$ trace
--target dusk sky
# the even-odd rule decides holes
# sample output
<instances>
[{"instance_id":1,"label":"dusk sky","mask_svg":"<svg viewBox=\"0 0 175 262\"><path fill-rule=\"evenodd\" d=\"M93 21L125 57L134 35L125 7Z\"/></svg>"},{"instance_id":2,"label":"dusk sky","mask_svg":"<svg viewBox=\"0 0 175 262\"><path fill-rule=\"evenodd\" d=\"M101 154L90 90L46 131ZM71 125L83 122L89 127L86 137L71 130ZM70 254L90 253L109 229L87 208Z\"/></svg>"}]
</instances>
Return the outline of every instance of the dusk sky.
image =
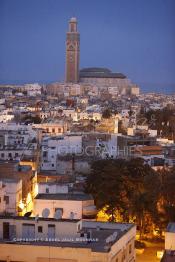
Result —
<instances>
[{"instance_id":1,"label":"dusk sky","mask_svg":"<svg viewBox=\"0 0 175 262\"><path fill-rule=\"evenodd\" d=\"M78 18L78 29L80 33L81 40L80 49L80 64L81 68L88 67L105 67L109 68L115 72L121 72L127 75L134 83L138 83L145 90L149 91L160 90L172 92L175 91L175 0L0 0L0 83L46 82L63 81L65 72L65 43L66 33L68 29L68 20L74 16Z\"/></svg>"}]
</instances>

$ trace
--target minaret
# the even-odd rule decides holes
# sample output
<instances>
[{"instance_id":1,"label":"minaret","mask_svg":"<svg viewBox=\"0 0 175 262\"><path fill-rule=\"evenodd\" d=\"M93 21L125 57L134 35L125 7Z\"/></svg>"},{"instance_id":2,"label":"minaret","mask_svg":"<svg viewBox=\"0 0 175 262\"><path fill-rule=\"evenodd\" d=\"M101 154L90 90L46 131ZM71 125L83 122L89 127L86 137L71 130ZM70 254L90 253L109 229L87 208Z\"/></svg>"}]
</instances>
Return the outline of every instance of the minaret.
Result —
<instances>
[{"instance_id":1,"label":"minaret","mask_svg":"<svg viewBox=\"0 0 175 262\"><path fill-rule=\"evenodd\" d=\"M66 82L68 82L77 83L79 79L79 52L80 40L80 36L77 30L77 21L74 17L70 19L69 24L69 31L67 32L66 43Z\"/></svg>"}]
</instances>

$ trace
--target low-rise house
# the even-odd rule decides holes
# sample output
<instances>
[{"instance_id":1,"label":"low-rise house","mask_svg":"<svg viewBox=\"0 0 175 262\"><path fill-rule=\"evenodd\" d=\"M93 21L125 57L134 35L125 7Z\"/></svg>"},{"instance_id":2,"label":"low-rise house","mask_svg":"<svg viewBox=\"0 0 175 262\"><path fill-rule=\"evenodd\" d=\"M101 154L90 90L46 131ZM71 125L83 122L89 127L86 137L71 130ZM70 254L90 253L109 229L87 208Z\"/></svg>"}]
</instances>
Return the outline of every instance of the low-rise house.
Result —
<instances>
[{"instance_id":1,"label":"low-rise house","mask_svg":"<svg viewBox=\"0 0 175 262\"><path fill-rule=\"evenodd\" d=\"M67 122L62 120L58 120L58 121L55 120L53 121L44 122L40 124L33 124L32 126L37 129L42 129L44 133L45 133L52 136L53 135L59 135L64 133L68 131L68 126Z\"/></svg>"},{"instance_id":2,"label":"low-rise house","mask_svg":"<svg viewBox=\"0 0 175 262\"><path fill-rule=\"evenodd\" d=\"M19 204L22 199L22 180L16 179L1 179L0 177L0 214L10 214L17 215L18 213L18 208Z\"/></svg>"},{"instance_id":3,"label":"low-rise house","mask_svg":"<svg viewBox=\"0 0 175 262\"><path fill-rule=\"evenodd\" d=\"M165 250L164 255L161 261L162 262L174 262L175 260L175 223L172 222L168 224L167 229L165 233Z\"/></svg>"},{"instance_id":4,"label":"low-rise house","mask_svg":"<svg viewBox=\"0 0 175 262\"><path fill-rule=\"evenodd\" d=\"M114 262L118 261L135 262L135 249L134 245L136 232L136 227L132 224L112 223L92 222L73 219L69 220L38 217L34 218L26 217L14 217L12 218L0 217L0 260L4 261L37 262L51 261L58 262L106 262ZM44 215L47 214L46 209Z\"/></svg>"},{"instance_id":5,"label":"low-rise house","mask_svg":"<svg viewBox=\"0 0 175 262\"><path fill-rule=\"evenodd\" d=\"M88 218L95 218L97 213L97 211L92 196L87 194L81 193L59 193L55 194L47 192L47 193L37 195L34 200L33 211L33 215L36 216L38 215L41 216L44 209L47 208L49 211L49 217L51 218L55 217L57 210L59 210L61 218L68 219L72 216L77 219Z\"/></svg>"},{"instance_id":6,"label":"low-rise house","mask_svg":"<svg viewBox=\"0 0 175 262\"><path fill-rule=\"evenodd\" d=\"M14 119L14 115L10 110L6 109L0 112L0 123L5 123L9 122Z\"/></svg>"}]
</instances>

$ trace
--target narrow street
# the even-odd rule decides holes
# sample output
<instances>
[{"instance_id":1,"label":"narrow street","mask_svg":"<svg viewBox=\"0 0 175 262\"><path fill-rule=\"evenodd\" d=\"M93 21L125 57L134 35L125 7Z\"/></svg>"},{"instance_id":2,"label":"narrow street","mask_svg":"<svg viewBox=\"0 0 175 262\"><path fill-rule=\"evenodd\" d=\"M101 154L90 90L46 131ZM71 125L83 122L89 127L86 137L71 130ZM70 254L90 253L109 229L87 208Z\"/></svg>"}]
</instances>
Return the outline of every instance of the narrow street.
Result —
<instances>
[{"instance_id":1,"label":"narrow street","mask_svg":"<svg viewBox=\"0 0 175 262\"><path fill-rule=\"evenodd\" d=\"M136 256L136 261L139 262L158 262L161 260L157 258L157 251L162 251L164 248L164 243L159 243L145 242L146 246L145 250L144 250L143 254L140 254Z\"/></svg>"}]
</instances>

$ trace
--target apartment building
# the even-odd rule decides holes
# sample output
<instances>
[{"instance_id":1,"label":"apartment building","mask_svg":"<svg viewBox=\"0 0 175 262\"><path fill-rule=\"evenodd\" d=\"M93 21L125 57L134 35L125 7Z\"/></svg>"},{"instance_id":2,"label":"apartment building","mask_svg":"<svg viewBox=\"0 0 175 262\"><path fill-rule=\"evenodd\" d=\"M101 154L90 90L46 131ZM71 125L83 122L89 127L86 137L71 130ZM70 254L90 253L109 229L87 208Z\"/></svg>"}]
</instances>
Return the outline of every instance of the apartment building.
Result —
<instances>
[{"instance_id":1,"label":"apartment building","mask_svg":"<svg viewBox=\"0 0 175 262\"><path fill-rule=\"evenodd\" d=\"M0 124L0 160L18 160L24 155L32 156L34 151L36 150L36 139L37 135L35 131L33 130L31 126L27 126L12 124Z\"/></svg>"},{"instance_id":2,"label":"apartment building","mask_svg":"<svg viewBox=\"0 0 175 262\"><path fill-rule=\"evenodd\" d=\"M15 178L7 179L3 178L5 179L0 178L0 214L10 214L17 215L18 213L18 207L19 203L22 198L22 180L16 179Z\"/></svg>"},{"instance_id":3,"label":"apartment building","mask_svg":"<svg viewBox=\"0 0 175 262\"><path fill-rule=\"evenodd\" d=\"M83 262L115 262L119 261L128 262L135 262L135 249L134 245L136 232L136 227L132 224L113 223L93 222L85 221L74 219L69 220L65 219L43 218L38 217L34 218L20 217L16 217L10 218L0 217L0 260L4 261L37 262Z\"/></svg>"},{"instance_id":4,"label":"apartment building","mask_svg":"<svg viewBox=\"0 0 175 262\"><path fill-rule=\"evenodd\" d=\"M82 136L80 135L75 135L71 134L69 135L50 137L45 137L42 142L41 147L41 170L56 170L57 166L58 159L58 155L60 155L81 154L82 150Z\"/></svg>"}]
</instances>

